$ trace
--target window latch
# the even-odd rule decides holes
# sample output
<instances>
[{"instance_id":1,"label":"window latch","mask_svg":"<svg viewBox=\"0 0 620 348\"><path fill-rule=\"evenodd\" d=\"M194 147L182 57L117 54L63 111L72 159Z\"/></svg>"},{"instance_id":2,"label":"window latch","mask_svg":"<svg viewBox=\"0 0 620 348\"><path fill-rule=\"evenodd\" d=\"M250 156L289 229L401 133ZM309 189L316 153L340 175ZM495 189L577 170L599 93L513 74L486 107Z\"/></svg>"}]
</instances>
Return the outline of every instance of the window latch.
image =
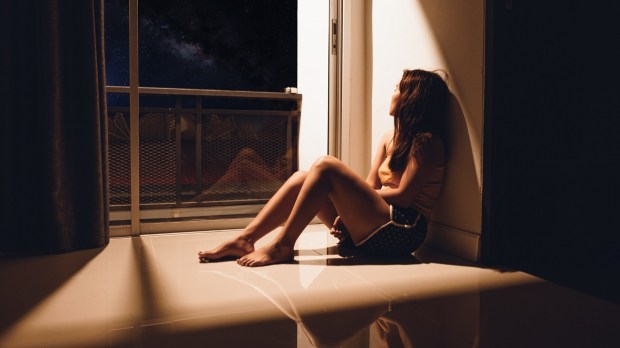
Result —
<instances>
[{"instance_id":1,"label":"window latch","mask_svg":"<svg viewBox=\"0 0 620 348\"><path fill-rule=\"evenodd\" d=\"M336 19L332 19L331 22L331 49L332 55L336 55L337 53L337 37L338 32L337 21Z\"/></svg>"}]
</instances>

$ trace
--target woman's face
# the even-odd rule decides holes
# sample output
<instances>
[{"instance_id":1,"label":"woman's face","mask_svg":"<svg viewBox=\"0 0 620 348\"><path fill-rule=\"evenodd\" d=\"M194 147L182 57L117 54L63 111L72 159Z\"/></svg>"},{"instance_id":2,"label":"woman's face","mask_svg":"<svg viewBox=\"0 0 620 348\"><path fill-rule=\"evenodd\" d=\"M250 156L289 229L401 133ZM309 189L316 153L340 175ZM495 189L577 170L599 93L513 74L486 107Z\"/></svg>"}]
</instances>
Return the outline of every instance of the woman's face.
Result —
<instances>
[{"instance_id":1,"label":"woman's face","mask_svg":"<svg viewBox=\"0 0 620 348\"><path fill-rule=\"evenodd\" d=\"M397 108L400 97L400 95L399 84L396 84L393 95L392 94L389 112L389 115L394 116L395 113Z\"/></svg>"}]
</instances>

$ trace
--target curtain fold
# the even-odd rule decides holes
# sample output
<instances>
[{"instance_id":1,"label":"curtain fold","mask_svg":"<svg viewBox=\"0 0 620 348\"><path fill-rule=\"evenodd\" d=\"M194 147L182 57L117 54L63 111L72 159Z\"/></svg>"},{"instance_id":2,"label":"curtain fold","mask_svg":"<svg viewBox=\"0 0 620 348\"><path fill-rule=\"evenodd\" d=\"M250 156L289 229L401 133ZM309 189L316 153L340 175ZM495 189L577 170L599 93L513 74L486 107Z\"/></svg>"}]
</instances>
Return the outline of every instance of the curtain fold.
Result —
<instances>
[{"instance_id":1,"label":"curtain fold","mask_svg":"<svg viewBox=\"0 0 620 348\"><path fill-rule=\"evenodd\" d=\"M2 130L2 197L3 203L0 240L0 252L63 252L105 246L109 240L107 153L107 130L103 22L103 0L62 1L10 0L1 4L2 32L2 50L0 63L3 123Z\"/></svg>"}]
</instances>

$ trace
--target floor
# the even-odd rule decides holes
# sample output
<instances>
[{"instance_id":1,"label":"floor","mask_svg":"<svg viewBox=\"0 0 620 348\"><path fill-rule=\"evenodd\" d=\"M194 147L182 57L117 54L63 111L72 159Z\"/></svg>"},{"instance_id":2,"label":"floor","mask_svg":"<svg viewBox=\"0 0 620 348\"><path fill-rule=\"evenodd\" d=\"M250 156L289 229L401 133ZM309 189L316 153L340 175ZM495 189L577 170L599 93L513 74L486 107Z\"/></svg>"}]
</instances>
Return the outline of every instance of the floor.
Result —
<instances>
[{"instance_id":1,"label":"floor","mask_svg":"<svg viewBox=\"0 0 620 348\"><path fill-rule=\"evenodd\" d=\"M295 263L256 268L242 268L233 261L201 264L196 261L196 250L214 247L235 231L222 231L153 235L131 238L113 238L106 248L58 255L0 259L0 274L3 284L0 288L0 347L274 347L310 347L314 346L371 347L620 347L620 306L560 287L525 273L479 267L424 246L410 258L388 260L344 258L335 253L335 241L322 226L311 224L298 240Z\"/></svg>"}]
</instances>

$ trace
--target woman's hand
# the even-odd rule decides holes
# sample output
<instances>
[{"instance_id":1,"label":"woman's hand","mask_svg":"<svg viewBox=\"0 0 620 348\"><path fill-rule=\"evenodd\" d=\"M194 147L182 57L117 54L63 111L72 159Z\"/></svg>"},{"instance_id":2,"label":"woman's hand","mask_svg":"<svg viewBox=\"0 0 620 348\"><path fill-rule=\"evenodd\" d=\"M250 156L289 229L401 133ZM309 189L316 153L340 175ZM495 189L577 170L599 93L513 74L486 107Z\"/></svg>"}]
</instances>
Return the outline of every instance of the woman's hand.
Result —
<instances>
[{"instance_id":1,"label":"woman's hand","mask_svg":"<svg viewBox=\"0 0 620 348\"><path fill-rule=\"evenodd\" d=\"M348 235L348 233L345 226L339 216L335 219L335 220L331 229L330 230L330 234L336 238L341 241L341 240L345 239Z\"/></svg>"}]
</instances>

